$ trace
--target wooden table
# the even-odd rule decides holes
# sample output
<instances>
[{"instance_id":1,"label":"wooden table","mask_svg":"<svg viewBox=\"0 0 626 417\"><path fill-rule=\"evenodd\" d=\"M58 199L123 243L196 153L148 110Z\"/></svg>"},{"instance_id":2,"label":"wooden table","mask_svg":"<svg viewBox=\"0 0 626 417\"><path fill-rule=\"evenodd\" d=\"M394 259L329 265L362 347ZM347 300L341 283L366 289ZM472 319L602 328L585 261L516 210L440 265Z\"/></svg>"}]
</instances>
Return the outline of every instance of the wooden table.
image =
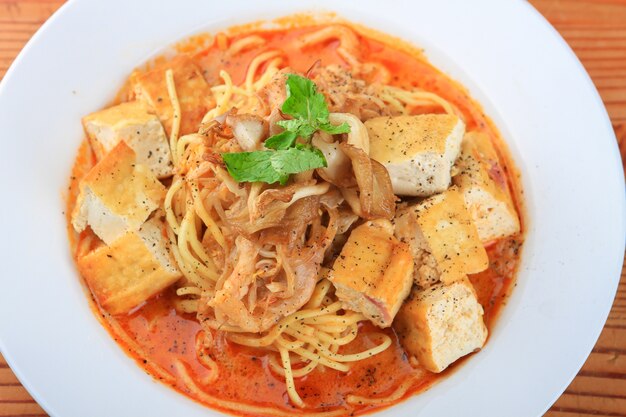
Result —
<instances>
[{"instance_id":1,"label":"wooden table","mask_svg":"<svg viewBox=\"0 0 626 417\"><path fill-rule=\"evenodd\" d=\"M531 0L533 4L559 31L572 47L587 69L600 92L610 115L620 147L622 158L626 162L626 0ZM619 289L611 313L603 331L592 353L574 381L546 415L546 417L582 417L587 416L626 417L626 270L623 269ZM64 1L58 0L0 0L0 79L4 75L15 56L38 28ZM0 354L0 416L40 417L46 414L19 383Z\"/></svg>"}]
</instances>

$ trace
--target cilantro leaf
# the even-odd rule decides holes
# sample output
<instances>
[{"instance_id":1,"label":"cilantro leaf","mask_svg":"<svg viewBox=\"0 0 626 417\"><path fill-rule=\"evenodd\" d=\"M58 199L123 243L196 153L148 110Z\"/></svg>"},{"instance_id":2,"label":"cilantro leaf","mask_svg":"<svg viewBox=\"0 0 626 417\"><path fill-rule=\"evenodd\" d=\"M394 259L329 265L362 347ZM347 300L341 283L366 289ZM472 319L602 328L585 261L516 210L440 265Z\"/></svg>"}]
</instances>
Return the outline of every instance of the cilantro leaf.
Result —
<instances>
[{"instance_id":1,"label":"cilantro leaf","mask_svg":"<svg viewBox=\"0 0 626 417\"><path fill-rule=\"evenodd\" d=\"M278 182L282 185L286 184L290 174L328 166L322 152L312 147L304 145L287 149L248 152L228 153L223 153L222 157L231 176L238 182L260 182L273 183Z\"/></svg>"}]
</instances>

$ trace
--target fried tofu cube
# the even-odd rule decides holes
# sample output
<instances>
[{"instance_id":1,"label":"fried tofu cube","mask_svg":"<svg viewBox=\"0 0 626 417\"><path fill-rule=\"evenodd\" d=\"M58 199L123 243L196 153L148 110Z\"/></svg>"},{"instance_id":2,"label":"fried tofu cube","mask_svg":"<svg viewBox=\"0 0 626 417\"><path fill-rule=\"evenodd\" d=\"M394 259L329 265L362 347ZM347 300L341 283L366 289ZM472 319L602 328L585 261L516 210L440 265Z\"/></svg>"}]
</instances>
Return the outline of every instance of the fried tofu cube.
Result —
<instances>
[{"instance_id":1,"label":"fried tofu cube","mask_svg":"<svg viewBox=\"0 0 626 417\"><path fill-rule=\"evenodd\" d=\"M156 112L164 127L168 137L171 133L174 116L174 109L168 93L165 73L167 69L172 69L177 97L179 102L181 111L180 134L196 133L205 114L213 105L213 96L209 86L203 77L199 67L188 55L180 55L165 64L143 73L137 72L131 77L131 84L136 98L143 101Z\"/></svg>"},{"instance_id":2,"label":"fried tofu cube","mask_svg":"<svg viewBox=\"0 0 626 417\"><path fill-rule=\"evenodd\" d=\"M107 246L103 245L77 260L78 268L101 306L112 314L118 314L127 312L161 291L178 280L181 274L167 249L164 236L162 232L163 226L159 220L151 219L142 225L138 231L128 232Z\"/></svg>"},{"instance_id":3,"label":"fried tofu cube","mask_svg":"<svg viewBox=\"0 0 626 417\"><path fill-rule=\"evenodd\" d=\"M429 371L437 373L441 372L458 359L481 348L485 343L488 332L483 320L483 308L478 302L474 288L467 278L448 285L441 284L419 291L414 288L397 315L393 326L399 336L400 341L407 353L416 357L421 365Z\"/></svg>"},{"instance_id":4,"label":"fried tofu cube","mask_svg":"<svg viewBox=\"0 0 626 417\"><path fill-rule=\"evenodd\" d=\"M135 152L122 140L101 160L94 166L80 182L80 190L72 216L72 223L75 230L80 233L89 225L95 234L107 244L111 244L117 239L126 233L138 230L154 210L161 204L166 192L165 188L147 167L137 163Z\"/></svg>"},{"instance_id":5,"label":"fried tofu cube","mask_svg":"<svg viewBox=\"0 0 626 417\"><path fill-rule=\"evenodd\" d=\"M395 220L395 236L402 241L409 244L414 262L414 280L419 287L425 288L439 281L448 284L462 279L468 274L478 273L488 267L488 256L480 240L476 229L465 206L463 197L454 187L445 192L429 198L417 204L405 207L398 211Z\"/></svg>"},{"instance_id":6,"label":"fried tofu cube","mask_svg":"<svg viewBox=\"0 0 626 417\"><path fill-rule=\"evenodd\" d=\"M388 220L376 220L362 224L353 230L329 273L328 278L335 286L337 296L345 308L362 313L371 321L379 327L389 327L402 303L409 292L412 284L413 262L408 245L397 240L393 235L393 227Z\"/></svg>"},{"instance_id":7,"label":"fried tofu cube","mask_svg":"<svg viewBox=\"0 0 626 417\"><path fill-rule=\"evenodd\" d=\"M426 114L413 116L377 117L365 121L370 143L370 157L387 167L395 195L407 196L429 196L444 191L449 187L451 179L451 169L459 153L462 138L465 131L465 124L458 116L443 114Z\"/></svg>"},{"instance_id":8,"label":"fried tofu cube","mask_svg":"<svg viewBox=\"0 0 626 417\"><path fill-rule=\"evenodd\" d=\"M486 135L475 132L469 132L465 137L462 144L462 151L457 163L460 173L453 178L453 182L458 186L464 197L465 203L478 231L481 241L485 243L520 232L520 222L508 189L498 156L490 140Z\"/></svg>"},{"instance_id":9,"label":"fried tofu cube","mask_svg":"<svg viewBox=\"0 0 626 417\"><path fill-rule=\"evenodd\" d=\"M173 175L173 167L169 144L163 128L157 116L150 113L146 104L139 101L130 101L93 113L83 118L83 126L97 157L101 159L121 141L125 141L136 153L138 162L149 167L158 178L164 178Z\"/></svg>"}]
</instances>

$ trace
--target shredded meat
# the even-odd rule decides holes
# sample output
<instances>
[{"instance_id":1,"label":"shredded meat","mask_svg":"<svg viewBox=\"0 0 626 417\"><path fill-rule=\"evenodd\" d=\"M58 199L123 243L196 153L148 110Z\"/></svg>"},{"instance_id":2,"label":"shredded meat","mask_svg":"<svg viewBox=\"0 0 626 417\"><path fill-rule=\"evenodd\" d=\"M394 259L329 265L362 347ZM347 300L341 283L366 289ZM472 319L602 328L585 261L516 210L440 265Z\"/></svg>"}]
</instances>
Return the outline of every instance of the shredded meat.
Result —
<instances>
[{"instance_id":1,"label":"shredded meat","mask_svg":"<svg viewBox=\"0 0 626 417\"><path fill-rule=\"evenodd\" d=\"M392 219L395 213L395 205L396 197L393 192L390 178L388 173L384 166L367 156L364 151L349 144L345 143L341 143L340 148L351 160L354 174L358 187L358 206L347 198L349 203L353 206L353 211L363 218L368 219L376 219L381 218ZM356 190L346 190L348 195Z\"/></svg>"},{"instance_id":2,"label":"shredded meat","mask_svg":"<svg viewBox=\"0 0 626 417\"><path fill-rule=\"evenodd\" d=\"M323 204L324 209L330 214L327 224L323 225L319 215L305 223L301 218L301 224L307 224L309 237L290 248L286 245L275 245L276 263L282 267L258 266L263 260L261 248L266 246L261 242L248 239L240 235L236 239L235 249L228 260L229 264L216 286L215 291L207 292L201 300L198 314L201 322L210 321L218 323L218 327L224 325L233 326L245 332L261 332L267 330L281 318L296 311L309 300L314 289L324 256L334 239L337 229L337 209ZM299 200L294 206L311 204L308 198ZM319 197L314 197L317 201L315 205L319 207ZM301 238L305 233L297 233Z\"/></svg>"},{"instance_id":3,"label":"shredded meat","mask_svg":"<svg viewBox=\"0 0 626 417\"><path fill-rule=\"evenodd\" d=\"M300 236L302 236L313 219L319 216L318 212L319 208L319 198L315 196L305 198L297 201L286 212L279 225L263 230L260 235L260 241L265 244L281 245L285 245L290 248L296 244Z\"/></svg>"},{"instance_id":4,"label":"shredded meat","mask_svg":"<svg viewBox=\"0 0 626 417\"><path fill-rule=\"evenodd\" d=\"M286 98L286 89L285 87L288 74L297 73L296 71L289 67L287 67L280 70L272 77L271 81L258 92L259 99L270 109L279 109Z\"/></svg>"}]
</instances>

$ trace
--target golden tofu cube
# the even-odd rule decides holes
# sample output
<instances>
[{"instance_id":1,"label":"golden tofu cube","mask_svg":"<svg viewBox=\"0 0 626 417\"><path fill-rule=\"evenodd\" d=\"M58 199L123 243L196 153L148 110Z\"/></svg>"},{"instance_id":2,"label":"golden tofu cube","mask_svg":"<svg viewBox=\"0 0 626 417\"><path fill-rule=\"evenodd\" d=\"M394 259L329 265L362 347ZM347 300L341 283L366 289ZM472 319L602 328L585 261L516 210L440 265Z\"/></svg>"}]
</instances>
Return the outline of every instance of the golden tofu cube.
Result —
<instances>
[{"instance_id":1,"label":"golden tofu cube","mask_svg":"<svg viewBox=\"0 0 626 417\"><path fill-rule=\"evenodd\" d=\"M157 177L162 178L173 175L173 167L168 139L158 117L150 113L146 104L140 101L130 101L91 114L83 118L83 126L98 159L102 159L106 153L110 152L120 141L125 141L136 153L138 162L149 167Z\"/></svg>"},{"instance_id":2,"label":"golden tofu cube","mask_svg":"<svg viewBox=\"0 0 626 417\"><path fill-rule=\"evenodd\" d=\"M101 246L77 260L78 268L100 305L112 314L124 313L139 305L151 297L178 280L182 276L167 249L162 231L162 223L157 220L151 220L145 223L137 232L128 232L107 246Z\"/></svg>"},{"instance_id":3,"label":"golden tofu cube","mask_svg":"<svg viewBox=\"0 0 626 417\"><path fill-rule=\"evenodd\" d=\"M147 167L137 163L135 152L122 140L117 146L95 165L80 182L80 191L72 216L72 224L77 232L81 232L89 225L96 235L108 245L126 233L138 230L148 217L161 203L165 195L165 188Z\"/></svg>"},{"instance_id":4,"label":"golden tofu cube","mask_svg":"<svg viewBox=\"0 0 626 417\"><path fill-rule=\"evenodd\" d=\"M395 194L409 196L429 196L446 190L450 184L452 167L459 153L461 141L465 130L464 122L457 116L445 114L426 114L411 116L407 115L391 117L378 117L370 119L365 122L369 137L371 157L385 166L389 173Z\"/></svg>"},{"instance_id":5,"label":"golden tofu cube","mask_svg":"<svg viewBox=\"0 0 626 417\"><path fill-rule=\"evenodd\" d=\"M489 138L481 133L472 132L465 135L462 145L462 151L457 163L457 167L460 172L453 179L453 183L458 186L464 197L466 206L476 226L481 241L486 244L494 240L520 232L520 222L508 189L498 156Z\"/></svg>"},{"instance_id":6,"label":"golden tofu cube","mask_svg":"<svg viewBox=\"0 0 626 417\"><path fill-rule=\"evenodd\" d=\"M435 283L439 280L444 283L450 283L462 279L468 274L478 273L488 267L488 256L479 238L475 227L466 209L462 195L456 189L452 188L447 191L429 198L417 204L399 210L395 220L395 234L397 238L409 244L415 264L415 283L424 288Z\"/></svg>"},{"instance_id":7,"label":"golden tofu cube","mask_svg":"<svg viewBox=\"0 0 626 417\"><path fill-rule=\"evenodd\" d=\"M328 277L335 287L337 296L346 308L363 314L371 321L380 327L389 327L404 299L408 294L412 284L413 262L408 245L401 242L393 236L393 227L388 220L376 220L362 224L352 231L339 256L335 261Z\"/></svg>"},{"instance_id":8,"label":"golden tofu cube","mask_svg":"<svg viewBox=\"0 0 626 417\"><path fill-rule=\"evenodd\" d=\"M478 302L474 288L467 278L448 285L441 284L419 291L414 288L397 315L393 326L399 336L400 341L408 354L415 356L423 367L432 372L439 373L460 358L481 348L485 343L488 332L483 320L483 308Z\"/></svg>"}]
</instances>

